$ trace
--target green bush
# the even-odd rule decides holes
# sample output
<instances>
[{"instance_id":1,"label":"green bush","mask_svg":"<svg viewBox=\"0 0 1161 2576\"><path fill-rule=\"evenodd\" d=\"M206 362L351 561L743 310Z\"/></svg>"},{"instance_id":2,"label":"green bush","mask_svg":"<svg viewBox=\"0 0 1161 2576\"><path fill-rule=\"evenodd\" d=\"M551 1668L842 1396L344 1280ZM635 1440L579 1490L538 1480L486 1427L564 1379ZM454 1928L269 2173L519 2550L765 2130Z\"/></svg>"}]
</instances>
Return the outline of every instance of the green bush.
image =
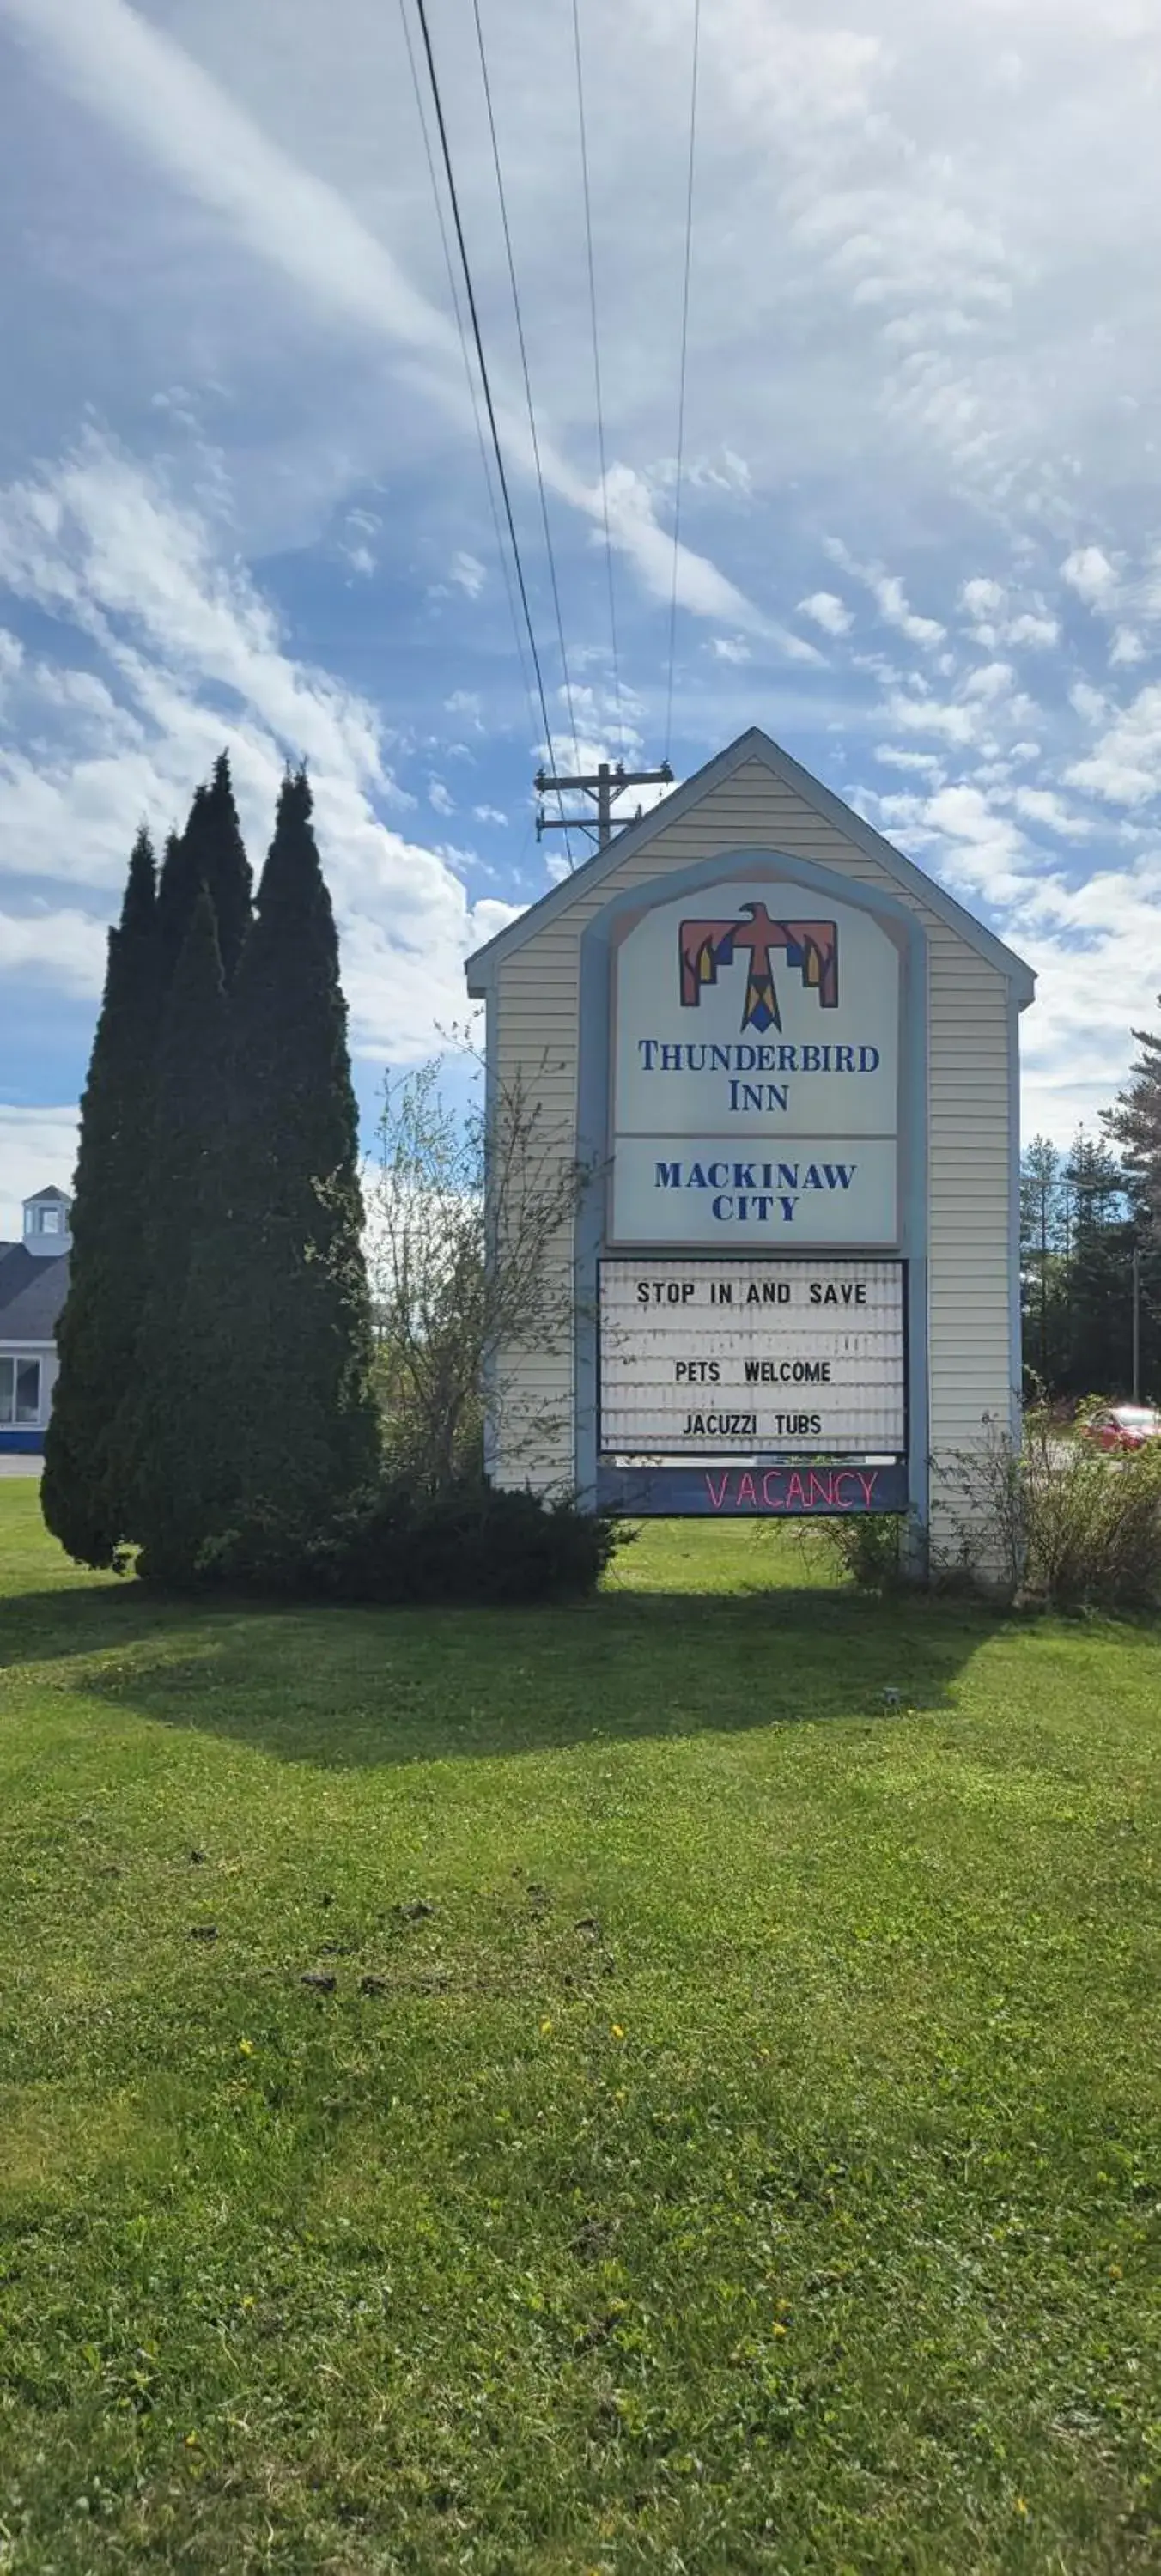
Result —
<instances>
[{"instance_id":1,"label":"green bush","mask_svg":"<svg viewBox=\"0 0 1161 2576\"><path fill-rule=\"evenodd\" d=\"M1066 1439L1047 1409L1027 1414L1020 1443L993 1423L979 1444L936 1464L944 1511L955 1533L939 1572L970 1577L1030 1606L1102 1609L1148 1609L1161 1606L1161 1442L1122 1457L1108 1457L1079 1440Z\"/></svg>"},{"instance_id":2,"label":"green bush","mask_svg":"<svg viewBox=\"0 0 1161 2576\"><path fill-rule=\"evenodd\" d=\"M858 1513L822 1518L807 1525L810 1546L821 1547L832 1563L861 1589L883 1595L895 1589L902 1579L902 1535L905 1524L903 1515Z\"/></svg>"},{"instance_id":3,"label":"green bush","mask_svg":"<svg viewBox=\"0 0 1161 2576\"><path fill-rule=\"evenodd\" d=\"M583 1598L591 1594L627 1531L608 1516L584 1511L569 1499L546 1504L528 1492L498 1490L469 1479L432 1493L396 1479L368 1490L325 1527L308 1531L290 1516L269 1509L202 1550L197 1569L200 1583L257 1594L348 1603L507 1604Z\"/></svg>"}]
</instances>

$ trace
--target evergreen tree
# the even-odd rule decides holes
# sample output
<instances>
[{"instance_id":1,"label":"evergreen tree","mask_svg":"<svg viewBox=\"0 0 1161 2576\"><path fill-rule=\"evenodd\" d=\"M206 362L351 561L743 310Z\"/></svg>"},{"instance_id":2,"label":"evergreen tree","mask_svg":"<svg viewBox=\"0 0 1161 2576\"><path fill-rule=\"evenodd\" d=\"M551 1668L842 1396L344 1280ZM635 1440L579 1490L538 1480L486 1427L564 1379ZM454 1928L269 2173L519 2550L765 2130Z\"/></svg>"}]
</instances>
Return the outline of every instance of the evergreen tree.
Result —
<instances>
[{"instance_id":1,"label":"evergreen tree","mask_svg":"<svg viewBox=\"0 0 1161 2576\"><path fill-rule=\"evenodd\" d=\"M358 1172L358 1136L333 914L314 837L310 785L302 769L283 781L273 838L258 892L256 920L242 957L232 996L232 1113L225 1145L231 1218L222 1242L230 1261L216 1300L208 1281L203 1293L207 1307L220 1303L230 1393L207 1428L224 1443L218 1482L235 1474L239 1522L272 1507L309 1520L323 1516L373 1475L379 1460L378 1415L371 1388L372 1332L362 1241L363 1207Z\"/></svg>"},{"instance_id":2,"label":"evergreen tree","mask_svg":"<svg viewBox=\"0 0 1161 2576\"><path fill-rule=\"evenodd\" d=\"M1106 1146L1080 1131L1073 1143L1066 1176L1072 1201L1071 1236L1067 1275L1067 1335L1062 1372L1069 1393L1128 1394L1131 1382L1131 1282L1133 1229L1125 1189L1125 1178Z\"/></svg>"},{"instance_id":3,"label":"evergreen tree","mask_svg":"<svg viewBox=\"0 0 1161 2576\"><path fill-rule=\"evenodd\" d=\"M172 981L196 903L200 880L195 847L191 847L188 827L185 833L171 832L167 835L157 889L157 933L158 969L163 991Z\"/></svg>"},{"instance_id":4,"label":"evergreen tree","mask_svg":"<svg viewBox=\"0 0 1161 2576\"><path fill-rule=\"evenodd\" d=\"M90 1565L107 1566L131 1532L124 1458L116 1432L121 1402L131 1381L142 1297L142 1243L150 1090L159 1008L157 901L154 856L144 828L134 846L120 921L110 935L106 981L83 1099L71 1223L73 1244L69 1290L58 1330L59 1372L46 1442L41 1497L46 1523L72 1556Z\"/></svg>"},{"instance_id":5,"label":"evergreen tree","mask_svg":"<svg viewBox=\"0 0 1161 2576\"><path fill-rule=\"evenodd\" d=\"M140 1571L148 1577L182 1580L194 1572L199 1546L221 1516L220 1456L205 1436L206 1421L217 1400L212 1356L230 1330L229 1312L207 1318L198 1300L193 1261L220 1218L217 1204L228 1077L226 1001L213 907L205 884L201 884L167 999L157 1052L149 1175L150 1203L145 1231L146 1298L136 1347L136 1371L123 1408L119 1436L134 1461L133 1534L141 1543Z\"/></svg>"},{"instance_id":6,"label":"evergreen tree","mask_svg":"<svg viewBox=\"0 0 1161 2576\"><path fill-rule=\"evenodd\" d=\"M1053 1390L1058 1374L1063 1341L1062 1297L1064 1266L1063 1253L1064 1179L1059 1151L1049 1139L1037 1136L1026 1149L1021 1166L1021 1275L1023 1306L1023 1351L1025 1366L1044 1389Z\"/></svg>"},{"instance_id":7,"label":"evergreen tree","mask_svg":"<svg viewBox=\"0 0 1161 2576\"><path fill-rule=\"evenodd\" d=\"M1156 1243L1161 1243L1161 1036L1135 1029L1132 1034L1141 1052L1131 1069L1130 1086L1101 1117L1107 1138L1121 1153L1125 1167Z\"/></svg>"},{"instance_id":8,"label":"evergreen tree","mask_svg":"<svg viewBox=\"0 0 1161 2576\"><path fill-rule=\"evenodd\" d=\"M252 918L252 880L233 795L228 756L224 751L216 760L209 785L197 788L185 832L185 884L193 878L207 886L215 915L223 975L227 988L232 983Z\"/></svg>"}]
</instances>

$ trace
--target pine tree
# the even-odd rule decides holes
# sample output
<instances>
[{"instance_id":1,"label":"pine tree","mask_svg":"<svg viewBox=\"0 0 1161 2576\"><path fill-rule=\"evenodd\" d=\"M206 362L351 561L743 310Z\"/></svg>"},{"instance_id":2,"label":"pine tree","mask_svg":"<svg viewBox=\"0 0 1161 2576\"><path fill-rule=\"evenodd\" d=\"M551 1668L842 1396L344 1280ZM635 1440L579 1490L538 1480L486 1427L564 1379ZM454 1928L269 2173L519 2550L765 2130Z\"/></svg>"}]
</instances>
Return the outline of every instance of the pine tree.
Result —
<instances>
[{"instance_id":1,"label":"pine tree","mask_svg":"<svg viewBox=\"0 0 1161 2576\"><path fill-rule=\"evenodd\" d=\"M149 1177L150 1203L145 1231L146 1299L136 1347L136 1376L123 1408L119 1436L135 1462L132 1533L141 1543L140 1571L147 1577L182 1581L194 1572L199 1548L221 1518L220 1454L205 1436L206 1421L218 1398L213 1378L214 1354L231 1327L228 1312L207 1317L196 1292L195 1259L216 1224L228 1071L226 1002L213 906L206 885L201 884L169 992L157 1051Z\"/></svg>"},{"instance_id":2,"label":"pine tree","mask_svg":"<svg viewBox=\"0 0 1161 2576\"><path fill-rule=\"evenodd\" d=\"M1051 1140L1037 1136L1026 1149L1021 1166L1021 1273L1023 1290L1024 1362L1045 1390L1054 1392L1062 1353L1063 1194L1065 1185L1060 1154Z\"/></svg>"},{"instance_id":3,"label":"pine tree","mask_svg":"<svg viewBox=\"0 0 1161 2576\"><path fill-rule=\"evenodd\" d=\"M1119 1095L1114 1107L1101 1115L1107 1138L1121 1153L1126 1171L1135 1186L1135 1195L1146 1212L1155 1243L1161 1243L1161 1036L1134 1029L1132 1037L1142 1052L1132 1067L1130 1088Z\"/></svg>"},{"instance_id":4,"label":"pine tree","mask_svg":"<svg viewBox=\"0 0 1161 2576\"><path fill-rule=\"evenodd\" d=\"M1086 1136L1081 1129L1074 1140L1066 1174L1072 1202L1071 1242L1067 1273L1067 1335L1063 1378L1067 1390L1074 1394L1127 1394L1131 1377L1131 1278L1133 1231L1125 1189L1125 1177L1105 1145Z\"/></svg>"},{"instance_id":5,"label":"pine tree","mask_svg":"<svg viewBox=\"0 0 1161 2576\"><path fill-rule=\"evenodd\" d=\"M71 1556L90 1565L107 1566L131 1533L123 1455L116 1432L120 1408L132 1376L142 1294L142 1242L149 1098L159 1010L157 901L154 856L144 828L134 845L120 920L110 935L106 980L83 1100L71 1222L73 1244L69 1290L58 1331L60 1369L46 1441L41 1496L45 1521Z\"/></svg>"},{"instance_id":6,"label":"pine tree","mask_svg":"<svg viewBox=\"0 0 1161 2576\"><path fill-rule=\"evenodd\" d=\"M363 1205L358 1173L358 1137L334 919L315 843L309 782L303 769L283 781L273 838L258 892L256 920L242 958L233 993L233 1104L227 1146L231 1208L228 1314L224 1316L230 1397L218 1417L242 1483L238 1496L239 1522L272 1507L307 1521L324 1516L374 1474L379 1458L378 1418L371 1387L372 1333L362 1241Z\"/></svg>"}]
</instances>

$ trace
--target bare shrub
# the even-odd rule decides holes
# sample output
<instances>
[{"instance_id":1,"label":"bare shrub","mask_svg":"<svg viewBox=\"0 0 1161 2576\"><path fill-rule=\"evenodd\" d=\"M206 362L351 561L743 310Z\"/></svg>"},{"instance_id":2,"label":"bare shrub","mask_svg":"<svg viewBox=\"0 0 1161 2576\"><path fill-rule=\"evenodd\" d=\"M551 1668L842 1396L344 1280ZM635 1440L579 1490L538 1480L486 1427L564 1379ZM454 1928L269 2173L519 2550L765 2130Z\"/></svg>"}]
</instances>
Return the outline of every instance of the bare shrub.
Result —
<instances>
[{"instance_id":1,"label":"bare shrub","mask_svg":"<svg viewBox=\"0 0 1161 2576\"><path fill-rule=\"evenodd\" d=\"M440 1091L440 1066L434 1062L384 1084L377 1155L366 1181L368 1266L377 1330L379 1388L389 1465L421 1486L436 1488L482 1470L484 1409L498 1425L521 1393L519 1363L505 1362L505 1352L557 1350L571 1333L570 1277L555 1256L576 1209L584 1175L542 1108L534 1076L498 1084L490 1109L472 1108L466 1115L449 1105ZM541 1440L551 1427L523 1401L521 1426L527 1441Z\"/></svg>"}]
</instances>

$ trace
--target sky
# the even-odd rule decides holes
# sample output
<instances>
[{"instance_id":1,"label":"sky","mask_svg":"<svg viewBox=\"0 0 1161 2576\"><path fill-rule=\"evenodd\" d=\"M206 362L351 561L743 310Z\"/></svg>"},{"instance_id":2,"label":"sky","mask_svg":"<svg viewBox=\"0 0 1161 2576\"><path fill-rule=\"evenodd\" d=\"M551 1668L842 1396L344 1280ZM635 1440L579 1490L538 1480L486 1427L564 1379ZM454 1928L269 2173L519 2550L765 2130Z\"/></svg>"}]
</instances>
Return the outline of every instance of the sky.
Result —
<instances>
[{"instance_id":1,"label":"sky","mask_svg":"<svg viewBox=\"0 0 1161 2576\"><path fill-rule=\"evenodd\" d=\"M678 779L757 722L1029 959L1040 985L1024 1027L1024 1131L1065 1139L1115 1093L1161 989L1161 338L1155 325L1161 250L1161 0L964 0L702 0L680 548L670 692L670 627L693 0L579 0L603 402L604 477L595 405L571 0L480 0L567 654L565 690L470 0L429 0L429 15L558 761L671 762ZM379 0L0 0L0 1216L11 1232L22 1193L68 1177L110 922L140 819L164 836L226 746L252 857L261 864L284 762L306 756L341 929L357 1085L368 1122L383 1074L437 1053L467 1017L462 960L568 865L559 833L537 843L531 783L545 730L526 688L449 287L401 7Z\"/></svg>"}]
</instances>

